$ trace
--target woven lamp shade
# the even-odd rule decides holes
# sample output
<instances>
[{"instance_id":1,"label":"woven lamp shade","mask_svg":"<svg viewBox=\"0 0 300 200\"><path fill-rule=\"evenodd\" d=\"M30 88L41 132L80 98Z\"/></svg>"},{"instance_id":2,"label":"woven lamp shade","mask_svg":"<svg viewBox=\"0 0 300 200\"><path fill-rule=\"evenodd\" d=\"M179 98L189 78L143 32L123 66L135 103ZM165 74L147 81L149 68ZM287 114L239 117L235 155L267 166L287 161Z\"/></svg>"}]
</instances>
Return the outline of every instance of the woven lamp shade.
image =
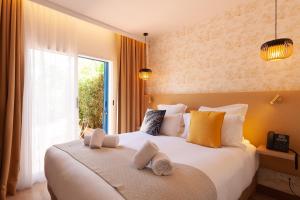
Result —
<instances>
[{"instance_id":1,"label":"woven lamp shade","mask_svg":"<svg viewBox=\"0 0 300 200\"><path fill-rule=\"evenodd\" d=\"M291 39L287 38L280 38L282 39L277 39L264 43L261 47L261 58L267 61L278 60L290 57L292 55L293 51L293 42Z\"/></svg>"},{"instance_id":2,"label":"woven lamp shade","mask_svg":"<svg viewBox=\"0 0 300 200\"><path fill-rule=\"evenodd\" d=\"M147 80L151 77L152 73L152 70L148 68L142 68L139 72L139 78L143 80Z\"/></svg>"}]
</instances>

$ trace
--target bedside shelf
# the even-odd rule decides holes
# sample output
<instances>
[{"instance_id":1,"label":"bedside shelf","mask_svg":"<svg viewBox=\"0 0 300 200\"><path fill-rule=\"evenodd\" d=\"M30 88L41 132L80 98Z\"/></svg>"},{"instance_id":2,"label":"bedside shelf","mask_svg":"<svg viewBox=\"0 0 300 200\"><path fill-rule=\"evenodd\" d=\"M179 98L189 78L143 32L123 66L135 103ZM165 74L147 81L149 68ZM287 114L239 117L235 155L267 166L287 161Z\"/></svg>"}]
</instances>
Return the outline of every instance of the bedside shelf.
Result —
<instances>
[{"instance_id":1,"label":"bedside shelf","mask_svg":"<svg viewBox=\"0 0 300 200\"><path fill-rule=\"evenodd\" d=\"M286 152L281 152L267 149L265 145L260 145L262 146L259 146L256 150L259 154L264 155L280 158L294 161L295 159L295 154L291 152L285 153Z\"/></svg>"}]
</instances>

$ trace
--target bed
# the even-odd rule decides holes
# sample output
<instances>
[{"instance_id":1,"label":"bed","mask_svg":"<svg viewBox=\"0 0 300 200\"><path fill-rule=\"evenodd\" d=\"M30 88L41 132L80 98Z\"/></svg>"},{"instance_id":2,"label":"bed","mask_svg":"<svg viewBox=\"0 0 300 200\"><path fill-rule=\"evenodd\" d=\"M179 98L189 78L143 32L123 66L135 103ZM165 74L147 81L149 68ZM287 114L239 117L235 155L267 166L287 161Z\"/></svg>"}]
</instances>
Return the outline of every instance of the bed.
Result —
<instances>
[{"instance_id":1,"label":"bed","mask_svg":"<svg viewBox=\"0 0 300 200\"><path fill-rule=\"evenodd\" d=\"M248 195L242 195L247 191L253 182L258 166L258 162L255 147L246 140L243 142L245 147L241 148L235 147L209 148L194 144L188 143L182 137L160 136L153 136L140 132L120 134L120 146L122 146L137 150L148 140L152 141L158 146L160 150L168 155L173 162L185 164L191 166L200 170L208 176L215 186L218 200L232 200L243 199L243 196L247 197ZM80 200L84 199L95 200L104 199L123 200L124 198L117 191L98 175L68 154L54 146L48 149L45 158L45 173L48 183L49 191L53 199L63 200L65 199Z\"/></svg>"}]
</instances>

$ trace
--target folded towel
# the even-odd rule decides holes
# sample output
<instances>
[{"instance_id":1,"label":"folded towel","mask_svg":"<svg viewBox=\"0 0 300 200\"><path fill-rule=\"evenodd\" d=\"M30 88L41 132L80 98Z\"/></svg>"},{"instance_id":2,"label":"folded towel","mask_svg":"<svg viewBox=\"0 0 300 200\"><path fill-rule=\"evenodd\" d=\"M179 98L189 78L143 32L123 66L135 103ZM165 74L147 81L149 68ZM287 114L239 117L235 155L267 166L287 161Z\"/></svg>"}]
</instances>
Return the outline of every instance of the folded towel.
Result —
<instances>
[{"instance_id":1,"label":"folded towel","mask_svg":"<svg viewBox=\"0 0 300 200\"><path fill-rule=\"evenodd\" d=\"M93 133L90 140L90 148L101 148L105 135L103 132L103 130L99 128L97 128Z\"/></svg>"},{"instance_id":2,"label":"folded towel","mask_svg":"<svg viewBox=\"0 0 300 200\"><path fill-rule=\"evenodd\" d=\"M162 176L161 175L167 176L165 175L171 175L171 174L173 170L172 162L170 160L167 155L161 152L158 152L152 159L151 164L152 172L153 170L154 174Z\"/></svg>"},{"instance_id":3,"label":"folded towel","mask_svg":"<svg viewBox=\"0 0 300 200\"><path fill-rule=\"evenodd\" d=\"M140 150L135 153L133 160L134 166L138 169L143 169L148 164L158 151L159 150L157 146L153 143L149 141L147 141Z\"/></svg>"},{"instance_id":4,"label":"folded towel","mask_svg":"<svg viewBox=\"0 0 300 200\"><path fill-rule=\"evenodd\" d=\"M119 142L119 136L117 135L105 135L102 146L105 147L114 148L118 146Z\"/></svg>"}]
</instances>

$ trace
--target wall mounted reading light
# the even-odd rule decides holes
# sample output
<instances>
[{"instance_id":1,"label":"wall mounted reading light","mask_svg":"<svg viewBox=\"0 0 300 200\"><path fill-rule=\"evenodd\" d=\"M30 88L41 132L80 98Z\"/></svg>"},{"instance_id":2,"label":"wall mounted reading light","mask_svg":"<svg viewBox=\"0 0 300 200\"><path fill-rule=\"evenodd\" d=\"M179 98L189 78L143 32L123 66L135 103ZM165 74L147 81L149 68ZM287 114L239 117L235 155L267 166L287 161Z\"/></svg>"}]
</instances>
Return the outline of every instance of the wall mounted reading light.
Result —
<instances>
[{"instance_id":1,"label":"wall mounted reading light","mask_svg":"<svg viewBox=\"0 0 300 200\"><path fill-rule=\"evenodd\" d=\"M283 97L278 94L270 101L271 106L272 105L277 104L279 104L283 102Z\"/></svg>"},{"instance_id":2,"label":"wall mounted reading light","mask_svg":"<svg viewBox=\"0 0 300 200\"><path fill-rule=\"evenodd\" d=\"M148 103L151 104L153 100L151 95L149 95Z\"/></svg>"}]
</instances>

